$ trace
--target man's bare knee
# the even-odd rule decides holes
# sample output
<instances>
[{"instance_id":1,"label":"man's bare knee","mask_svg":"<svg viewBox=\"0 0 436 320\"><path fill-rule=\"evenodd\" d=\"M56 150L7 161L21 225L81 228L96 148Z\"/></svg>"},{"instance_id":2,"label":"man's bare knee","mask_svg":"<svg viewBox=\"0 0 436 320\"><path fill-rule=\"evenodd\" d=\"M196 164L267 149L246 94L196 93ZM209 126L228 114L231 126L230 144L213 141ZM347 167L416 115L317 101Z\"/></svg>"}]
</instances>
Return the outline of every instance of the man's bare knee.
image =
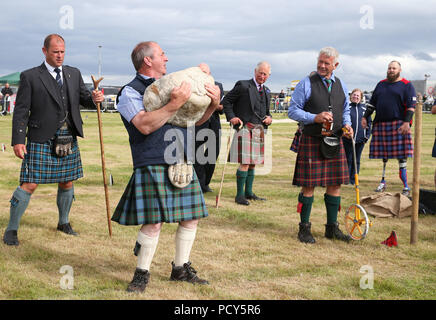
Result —
<instances>
[{"instance_id":1,"label":"man's bare knee","mask_svg":"<svg viewBox=\"0 0 436 320\"><path fill-rule=\"evenodd\" d=\"M32 183L24 183L19 187L23 190L31 194L35 191L38 186L38 184Z\"/></svg>"},{"instance_id":2,"label":"man's bare knee","mask_svg":"<svg viewBox=\"0 0 436 320\"><path fill-rule=\"evenodd\" d=\"M194 219L194 220L185 221L181 221L179 224L183 227L189 229L193 229L197 228L199 220L198 219Z\"/></svg>"},{"instance_id":3,"label":"man's bare knee","mask_svg":"<svg viewBox=\"0 0 436 320\"><path fill-rule=\"evenodd\" d=\"M141 232L151 237L155 237L155 236L159 235L162 225L162 223L158 223L156 224L146 224L142 225L141 230Z\"/></svg>"}]
</instances>

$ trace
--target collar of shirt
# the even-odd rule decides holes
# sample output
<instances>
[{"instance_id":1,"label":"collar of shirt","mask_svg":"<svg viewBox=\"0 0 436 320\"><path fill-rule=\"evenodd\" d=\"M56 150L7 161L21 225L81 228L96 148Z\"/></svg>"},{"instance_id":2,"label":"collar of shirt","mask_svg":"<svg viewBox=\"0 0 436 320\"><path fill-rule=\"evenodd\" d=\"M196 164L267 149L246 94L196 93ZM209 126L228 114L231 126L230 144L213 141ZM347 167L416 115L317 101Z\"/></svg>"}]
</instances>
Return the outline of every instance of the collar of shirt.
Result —
<instances>
[{"instance_id":1,"label":"collar of shirt","mask_svg":"<svg viewBox=\"0 0 436 320\"><path fill-rule=\"evenodd\" d=\"M57 73L53 70L56 68L47 63L47 61L44 61L46 67L48 71L53 77L55 79L56 79ZM60 72L61 78L63 81L62 67L61 65L60 67L57 67L62 71Z\"/></svg>"},{"instance_id":2,"label":"collar of shirt","mask_svg":"<svg viewBox=\"0 0 436 320\"><path fill-rule=\"evenodd\" d=\"M148 76L140 73L138 72L139 75L146 80L152 78Z\"/></svg>"},{"instance_id":3,"label":"collar of shirt","mask_svg":"<svg viewBox=\"0 0 436 320\"><path fill-rule=\"evenodd\" d=\"M254 77L253 80L256 85L258 91L260 88L263 88L263 85L262 84L258 84L255 79Z\"/></svg>"},{"instance_id":4,"label":"collar of shirt","mask_svg":"<svg viewBox=\"0 0 436 320\"><path fill-rule=\"evenodd\" d=\"M335 81L335 77L333 72L330 78L332 81L333 84ZM325 77L321 77L321 78L325 85L326 83L327 85L326 78Z\"/></svg>"}]
</instances>

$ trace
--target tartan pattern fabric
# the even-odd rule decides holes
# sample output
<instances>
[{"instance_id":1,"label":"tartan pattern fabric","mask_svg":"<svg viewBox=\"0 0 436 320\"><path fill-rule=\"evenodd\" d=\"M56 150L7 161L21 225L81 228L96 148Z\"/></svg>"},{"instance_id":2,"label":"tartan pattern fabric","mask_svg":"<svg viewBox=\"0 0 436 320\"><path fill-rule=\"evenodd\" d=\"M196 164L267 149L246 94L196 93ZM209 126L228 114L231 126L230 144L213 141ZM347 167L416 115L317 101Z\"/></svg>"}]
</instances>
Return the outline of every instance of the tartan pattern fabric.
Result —
<instances>
[{"instance_id":1,"label":"tartan pattern fabric","mask_svg":"<svg viewBox=\"0 0 436 320\"><path fill-rule=\"evenodd\" d=\"M403 134L398 133L398 128L403 124L403 120L397 120L390 122L380 122L374 123L372 131L372 140L371 138L369 157L371 159L402 159L413 156L413 146L411 134L401 135Z\"/></svg>"},{"instance_id":2,"label":"tartan pattern fabric","mask_svg":"<svg viewBox=\"0 0 436 320\"><path fill-rule=\"evenodd\" d=\"M298 149L300 138L302 134L302 131L299 127L295 133L292 143L290 147L290 150L297 153L298 151Z\"/></svg>"},{"instance_id":3,"label":"tartan pattern fabric","mask_svg":"<svg viewBox=\"0 0 436 320\"><path fill-rule=\"evenodd\" d=\"M233 139L229 155L228 161L233 163L250 164L264 164L264 133L262 125L256 125L256 128L254 129L253 125L247 124L242 129L235 133Z\"/></svg>"},{"instance_id":4,"label":"tartan pattern fabric","mask_svg":"<svg viewBox=\"0 0 436 320\"><path fill-rule=\"evenodd\" d=\"M53 150L54 146L54 141L50 140L44 143L39 143L28 141L26 146L27 152L22 163L20 175L20 184L25 183L48 184L52 183L67 182L73 181L83 177L83 171L78 143L76 137L73 137L72 148L72 154L63 157L59 157L55 155ZM64 130L58 129L56 134L60 136L71 134L69 130Z\"/></svg>"},{"instance_id":5,"label":"tartan pattern fabric","mask_svg":"<svg viewBox=\"0 0 436 320\"><path fill-rule=\"evenodd\" d=\"M331 186L345 184L349 183L348 167L342 140L340 138L340 152L338 157L329 159L324 159L320 152L320 138L318 137L308 136L303 134L300 138L298 151L294 173L293 181L293 185L310 187L321 186Z\"/></svg>"},{"instance_id":6,"label":"tartan pattern fabric","mask_svg":"<svg viewBox=\"0 0 436 320\"><path fill-rule=\"evenodd\" d=\"M194 170L194 178L186 188L178 188L172 185L168 176L168 165L150 165L135 169L129 182L113 214L112 220L122 225L133 225L152 224L164 222L171 223L192 220L207 217L208 213L200 186Z\"/></svg>"}]
</instances>

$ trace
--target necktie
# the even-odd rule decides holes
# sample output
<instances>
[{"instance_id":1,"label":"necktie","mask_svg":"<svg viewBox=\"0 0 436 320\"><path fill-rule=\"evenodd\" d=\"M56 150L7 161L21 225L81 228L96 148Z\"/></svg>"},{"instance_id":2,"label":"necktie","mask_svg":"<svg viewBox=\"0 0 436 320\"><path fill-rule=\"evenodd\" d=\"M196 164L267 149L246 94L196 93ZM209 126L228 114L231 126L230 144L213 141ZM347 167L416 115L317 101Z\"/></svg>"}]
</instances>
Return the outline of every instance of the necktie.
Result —
<instances>
[{"instance_id":1,"label":"necktie","mask_svg":"<svg viewBox=\"0 0 436 320\"><path fill-rule=\"evenodd\" d=\"M330 79L326 79L328 90L329 94L331 92L332 82L332 80Z\"/></svg>"},{"instance_id":2,"label":"necktie","mask_svg":"<svg viewBox=\"0 0 436 320\"><path fill-rule=\"evenodd\" d=\"M62 81L60 74L61 70L59 68L55 68L54 71L55 71L57 75L56 76L56 81L59 87L62 87L63 84Z\"/></svg>"},{"instance_id":3,"label":"necktie","mask_svg":"<svg viewBox=\"0 0 436 320\"><path fill-rule=\"evenodd\" d=\"M259 85L259 90L258 91L260 96L262 96L263 92L262 87L262 85Z\"/></svg>"}]
</instances>

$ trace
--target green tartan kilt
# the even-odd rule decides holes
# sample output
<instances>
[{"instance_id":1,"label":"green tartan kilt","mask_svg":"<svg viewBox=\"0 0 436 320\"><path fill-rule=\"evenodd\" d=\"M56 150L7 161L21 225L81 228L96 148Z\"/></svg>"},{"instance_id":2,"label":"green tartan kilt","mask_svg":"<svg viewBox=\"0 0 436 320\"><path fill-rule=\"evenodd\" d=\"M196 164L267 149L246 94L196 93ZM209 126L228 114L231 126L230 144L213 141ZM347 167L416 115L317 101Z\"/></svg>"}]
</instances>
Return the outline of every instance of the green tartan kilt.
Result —
<instances>
[{"instance_id":1,"label":"green tartan kilt","mask_svg":"<svg viewBox=\"0 0 436 320\"><path fill-rule=\"evenodd\" d=\"M194 177L190 184L184 188L178 188L172 185L168 176L168 165L151 165L135 169L129 182L118 204L112 217L112 221L117 222L122 225L132 225L153 224L165 222L172 223L203 218L209 216L201 189L194 169Z\"/></svg>"}]
</instances>

